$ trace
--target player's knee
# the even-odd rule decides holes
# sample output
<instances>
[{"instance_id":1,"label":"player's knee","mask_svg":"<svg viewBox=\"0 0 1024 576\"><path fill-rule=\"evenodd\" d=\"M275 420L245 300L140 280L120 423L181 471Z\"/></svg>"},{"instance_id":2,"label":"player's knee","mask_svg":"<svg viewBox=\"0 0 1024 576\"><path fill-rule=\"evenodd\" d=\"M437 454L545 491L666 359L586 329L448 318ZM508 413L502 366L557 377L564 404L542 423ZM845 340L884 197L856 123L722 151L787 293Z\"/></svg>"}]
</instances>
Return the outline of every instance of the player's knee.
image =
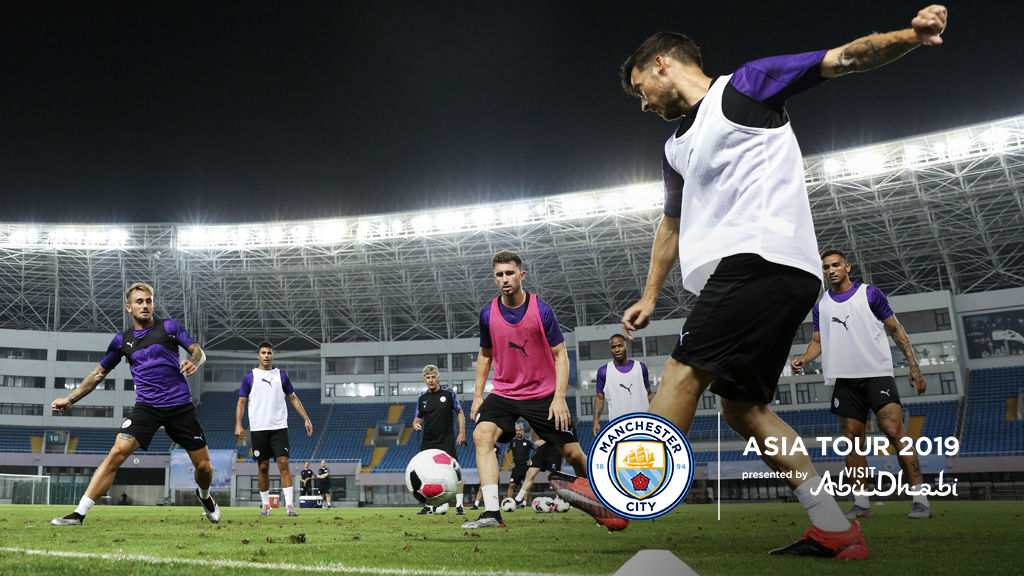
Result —
<instances>
[{"instance_id":1,"label":"player's knee","mask_svg":"<svg viewBox=\"0 0 1024 576\"><path fill-rule=\"evenodd\" d=\"M880 423L880 427L883 433L894 443L906 435L906 433L901 421L893 422Z\"/></svg>"},{"instance_id":2,"label":"player's knee","mask_svg":"<svg viewBox=\"0 0 1024 576\"><path fill-rule=\"evenodd\" d=\"M121 464L131 455L132 451L131 449L119 443L112 447L107 457L108 462L119 466Z\"/></svg>"},{"instance_id":3,"label":"player's knee","mask_svg":"<svg viewBox=\"0 0 1024 576\"><path fill-rule=\"evenodd\" d=\"M212 465L209 459L206 459L195 464L195 469L197 474L206 475L212 475L213 470Z\"/></svg>"},{"instance_id":4,"label":"player's knee","mask_svg":"<svg viewBox=\"0 0 1024 576\"><path fill-rule=\"evenodd\" d=\"M752 423L756 417L753 410L748 403L739 404L722 399L721 405L723 418L730 427L745 438L749 437Z\"/></svg>"},{"instance_id":5,"label":"player's knee","mask_svg":"<svg viewBox=\"0 0 1024 576\"><path fill-rule=\"evenodd\" d=\"M491 438L491 433L483 427L478 426L478 427L474 429L473 435L473 439L477 449L477 452L488 452L491 450L490 446L494 444Z\"/></svg>"}]
</instances>

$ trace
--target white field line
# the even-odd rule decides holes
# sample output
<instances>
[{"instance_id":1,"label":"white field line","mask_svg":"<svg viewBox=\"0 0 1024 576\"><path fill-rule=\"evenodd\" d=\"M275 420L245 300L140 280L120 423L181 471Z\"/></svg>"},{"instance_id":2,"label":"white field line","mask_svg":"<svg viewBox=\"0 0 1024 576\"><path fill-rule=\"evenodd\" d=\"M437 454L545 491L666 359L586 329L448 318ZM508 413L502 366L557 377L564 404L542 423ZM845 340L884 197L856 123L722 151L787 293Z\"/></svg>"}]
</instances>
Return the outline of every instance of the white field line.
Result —
<instances>
[{"instance_id":1,"label":"white field line","mask_svg":"<svg viewBox=\"0 0 1024 576\"><path fill-rule=\"evenodd\" d=\"M0 552L8 552L36 556L50 556L68 558L99 559L113 561L131 561L155 564L182 564L194 566L276 570L300 572L326 572L348 574L397 575L464 576L548 576L552 573L521 572L515 571L477 571L381 568L350 566L335 563L307 565L284 563L263 563L229 560L160 557L125 553L105 554L48 550L37 550L0 547Z\"/></svg>"}]
</instances>

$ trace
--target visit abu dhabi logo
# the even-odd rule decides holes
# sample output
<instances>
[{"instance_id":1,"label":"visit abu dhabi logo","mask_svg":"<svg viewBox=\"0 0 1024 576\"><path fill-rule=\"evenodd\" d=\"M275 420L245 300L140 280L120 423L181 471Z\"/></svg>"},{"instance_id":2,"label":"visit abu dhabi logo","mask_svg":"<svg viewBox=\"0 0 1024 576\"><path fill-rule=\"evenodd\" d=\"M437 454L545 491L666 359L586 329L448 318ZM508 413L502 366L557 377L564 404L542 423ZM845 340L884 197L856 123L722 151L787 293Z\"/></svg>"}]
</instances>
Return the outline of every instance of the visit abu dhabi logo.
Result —
<instances>
[{"instance_id":1,"label":"visit abu dhabi logo","mask_svg":"<svg viewBox=\"0 0 1024 576\"><path fill-rule=\"evenodd\" d=\"M693 462L692 451L684 434L674 425L663 417L647 413L633 413L615 419L602 430L593 443L588 460L588 475L594 492L606 507L623 517L636 520L656 518L670 511L683 500L691 485L693 477Z\"/></svg>"}]
</instances>

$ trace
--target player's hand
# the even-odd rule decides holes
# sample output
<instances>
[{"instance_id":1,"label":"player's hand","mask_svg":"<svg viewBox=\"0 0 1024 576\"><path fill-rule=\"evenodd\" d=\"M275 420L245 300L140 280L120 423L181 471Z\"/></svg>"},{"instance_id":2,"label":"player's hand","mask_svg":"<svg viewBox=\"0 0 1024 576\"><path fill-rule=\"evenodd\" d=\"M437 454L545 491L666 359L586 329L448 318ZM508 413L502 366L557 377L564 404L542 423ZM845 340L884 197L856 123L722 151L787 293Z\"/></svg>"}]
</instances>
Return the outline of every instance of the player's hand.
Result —
<instances>
[{"instance_id":1,"label":"player's hand","mask_svg":"<svg viewBox=\"0 0 1024 576\"><path fill-rule=\"evenodd\" d=\"M925 393L927 386L927 382L923 376L918 366L911 366L909 373L909 378L911 387L917 390L918 396Z\"/></svg>"},{"instance_id":2,"label":"player's hand","mask_svg":"<svg viewBox=\"0 0 1024 576\"><path fill-rule=\"evenodd\" d=\"M305 429L307 433L307 437L312 436L313 431L313 427L311 421L307 419L305 421Z\"/></svg>"},{"instance_id":3,"label":"player's hand","mask_svg":"<svg viewBox=\"0 0 1024 576\"><path fill-rule=\"evenodd\" d=\"M627 338L632 341L633 339L631 332L642 329L648 325L653 315L656 302L642 299L626 309L621 320L622 327Z\"/></svg>"},{"instance_id":4,"label":"player's hand","mask_svg":"<svg viewBox=\"0 0 1024 576\"><path fill-rule=\"evenodd\" d=\"M65 397L63 398L59 398L55 400L51 403L51 409L55 412L62 412L73 405L71 401Z\"/></svg>"},{"instance_id":5,"label":"player's hand","mask_svg":"<svg viewBox=\"0 0 1024 576\"><path fill-rule=\"evenodd\" d=\"M471 405L470 416L470 420L476 423L478 415L478 411L482 403L483 399L482 397L474 397L473 401Z\"/></svg>"},{"instance_id":6,"label":"player's hand","mask_svg":"<svg viewBox=\"0 0 1024 576\"><path fill-rule=\"evenodd\" d=\"M595 422L593 425L593 434L595 437L599 434L601 427L599 423Z\"/></svg>"},{"instance_id":7,"label":"player's hand","mask_svg":"<svg viewBox=\"0 0 1024 576\"><path fill-rule=\"evenodd\" d=\"M182 359L179 365L180 372L187 376L192 376L197 372L197 368L193 362L189 359Z\"/></svg>"},{"instance_id":8,"label":"player's hand","mask_svg":"<svg viewBox=\"0 0 1024 576\"><path fill-rule=\"evenodd\" d=\"M912 21L911 25L923 45L937 46L943 42L941 35L946 26L947 16L947 10L945 6L939 5L931 5L919 11L917 15Z\"/></svg>"},{"instance_id":9,"label":"player's hand","mask_svg":"<svg viewBox=\"0 0 1024 576\"><path fill-rule=\"evenodd\" d=\"M802 374L803 369L805 362L802 356L798 356L791 361L791 367L795 375L796 374Z\"/></svg>"},{"instance_id":10,"label":"player's hand","mask_svg":"<svg viewBox=\"0 0 1024 576\"><path fill-rule=\"evenodd\" d=\"M414 430L418 432L421 431L422 431L422 424L419 422L414 422L413 425Z\"/></svg>"},{"instance_id":11,"label":"player's hand","mask_svg":"<svg viewBox=\"0 0 1024 576\"><path fill-rule=\"evenodd\" d=\"M460 432L457 437L456 442L456 444L461 446L467 444L465 434L464 432Z\"/></svg>"},{"instance_id":12,"label":"player's hand","mask_svg":"<svg viewBox=\"0 0 1024 576\"><path fill-rule=\"evenodd\" d=\"M566 402L564 398L553 398L549 408L548 419L554 419L556 430L564 431L569 429L571 422L571 416Z\"/></svg>"},{"instance_id":13,"label":"player's hand","mask_svg":"<svg viewBox=\"0 0 1024 576\"><path fill-rule=\"evenodd\" d=\"M243 436L244 432L243 428L240 424L236 424L235 431L234 429L234 434L236 438L240 438Z\"/></svg>"}]
</instances>

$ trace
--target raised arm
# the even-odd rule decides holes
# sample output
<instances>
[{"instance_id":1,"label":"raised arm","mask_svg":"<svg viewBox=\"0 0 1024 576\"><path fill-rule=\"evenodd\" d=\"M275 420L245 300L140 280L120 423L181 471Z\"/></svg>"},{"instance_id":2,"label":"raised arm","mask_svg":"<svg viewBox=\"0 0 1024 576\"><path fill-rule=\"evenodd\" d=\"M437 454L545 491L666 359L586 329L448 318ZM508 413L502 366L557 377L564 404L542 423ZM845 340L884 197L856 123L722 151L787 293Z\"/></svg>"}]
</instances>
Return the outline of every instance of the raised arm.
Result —
<instances>
[{"instance_id":1,"label":"raised arm","mask_svg":"<svg viewBox=\"0 0 1024 576\"><path fill-rule=\"evenodd\" d=\"M904 355L909 365L909 378L911 387L917 390L918 395L923 394L927 388L927 383L920 370L917 359L906 332L904 328L898 321L895 315L887 317L883 322L886 330L896 345Z\"/></svg>"},{"instance_id":2,"label":"raised arm","mask_svg":"<svg viewBox=\"0 0 1024 576\"><path fill-rule=\"evenodd\" d=\"M791 367L796 374L802 373L803 367L806 363L811 361L821 355L821 347L820 332L815 331L810 342L809 342L805 351L802 355L795 358L791 361Z\"/></svg>"},{"instance_id":3,"label":"raised arm","mask_svg":"<svg viewBox=\"0 0 1024 576\"><path fill-rule=\"evenodd\" d=\"M659 224L653 244L651 262L647 281L642 298L626 310L621 321L625 335L631 340L633 339L631 332L643 328L648 325L653 314L657 298L669 273L678 259L679 251L679 239L680 219L665 215Z\"/></svg>"},{"instance_id":4,"label":"raised arm","mask_svg":"<svg viewBox=\"0 0 1024 576\"><path fill-rule=\"evenodd\" d=\"M101 365L97 365L93 370L88 373L79 385L68 396L54 400L51 405L52 410L56 412L62 412L76 403L81 399L93 391L105 378L109 371Z\"/></svg>"},{"instance_id":5,"label":"raised arm","mask_svg":"<svg viewBox=\"0 0 1024 576\"><path fill-rule=\"evenodd\" d=\"M887 64L920 45L931 45L936 46L942 43L941 35L946 26L947 14L946 7L939 5L931 5L919 11L916 17L912 20L910 28L886 33L878 33L869 35L828 51L821 63L821 75L825 78L831 78L854 72L866 71Z\"/></svg>"}]
</instances>

